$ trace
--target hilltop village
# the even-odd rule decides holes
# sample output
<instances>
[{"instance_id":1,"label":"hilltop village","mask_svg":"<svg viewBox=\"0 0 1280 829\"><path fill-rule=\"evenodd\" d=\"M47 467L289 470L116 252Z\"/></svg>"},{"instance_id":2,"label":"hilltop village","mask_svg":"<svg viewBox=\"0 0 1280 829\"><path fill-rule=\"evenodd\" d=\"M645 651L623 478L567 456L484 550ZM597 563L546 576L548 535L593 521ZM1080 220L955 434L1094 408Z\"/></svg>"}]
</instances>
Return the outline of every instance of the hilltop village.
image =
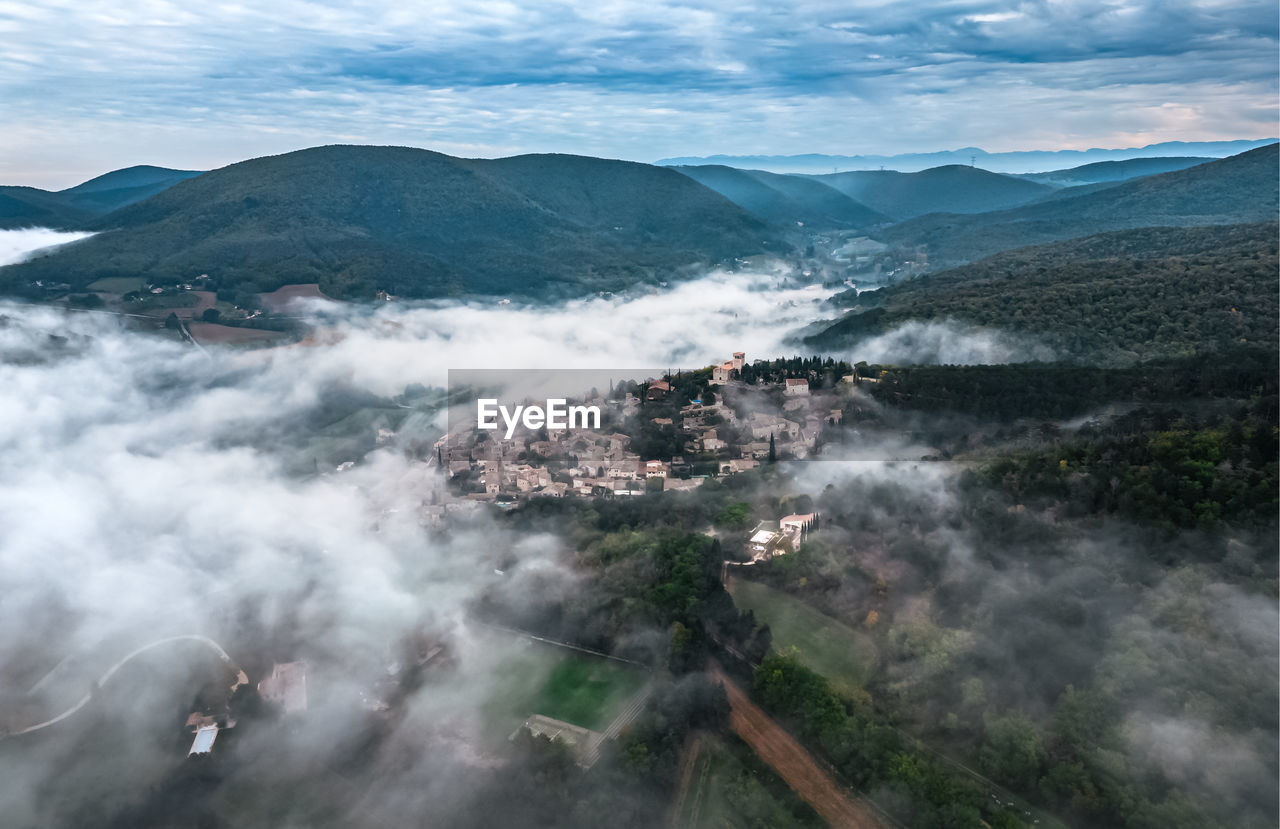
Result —
<instances>
[{"instance_id":1,"label":"hilltop village","mask_svg":"<svg viewBox=\"0 0 1280 829\"><path fill-rule=\"evenodd\" d=\"M697 371L670 374L641 383L623 382L604 393L592 389L581 402L601 409L601 427L555 430L518 428L509 439L499 433L461 427L435 442L433 459L447 475L453 495L470 501L514 504L527 497L630 496L646 492L692 490L708 480L745 471L765 463L813 458L821 452L824 432L842 423L852 388L860 382L875 382L874 371L830 359L798 358L748 363L744 352L735 352L729 360Z\"/></svg>"}]
</instances>

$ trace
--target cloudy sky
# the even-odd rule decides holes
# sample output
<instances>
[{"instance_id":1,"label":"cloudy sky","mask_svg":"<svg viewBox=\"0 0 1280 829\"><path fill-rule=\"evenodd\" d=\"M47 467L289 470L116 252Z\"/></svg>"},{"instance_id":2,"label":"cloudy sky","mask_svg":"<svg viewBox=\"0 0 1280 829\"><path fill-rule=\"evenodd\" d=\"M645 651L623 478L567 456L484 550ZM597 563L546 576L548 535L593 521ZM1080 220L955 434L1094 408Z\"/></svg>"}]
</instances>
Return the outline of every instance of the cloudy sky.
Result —
<instances>
[{"instance_id":1,"label":"cloudy sky","mask_svg":"<svg viewBox=\"0 0 1280 829\"><path fill-rule=\"evenodd\" d=\"M735 2L676 3L665 0L416 2L373 0L337 3L285 0L263 3L64 0L0 0L0 182L59 188L113 168L139 163L203 169L254 156L323 143L396 143L476 156L561 151L649 161L674 155L910 152L978 145L990 151L1135 146L1165 140L1206 140L1271 137L1277 132L1277 8L1275 2L1099 2L1088 0L897 2L802 0L773 6Z\"/></svg>"}]
</instances>

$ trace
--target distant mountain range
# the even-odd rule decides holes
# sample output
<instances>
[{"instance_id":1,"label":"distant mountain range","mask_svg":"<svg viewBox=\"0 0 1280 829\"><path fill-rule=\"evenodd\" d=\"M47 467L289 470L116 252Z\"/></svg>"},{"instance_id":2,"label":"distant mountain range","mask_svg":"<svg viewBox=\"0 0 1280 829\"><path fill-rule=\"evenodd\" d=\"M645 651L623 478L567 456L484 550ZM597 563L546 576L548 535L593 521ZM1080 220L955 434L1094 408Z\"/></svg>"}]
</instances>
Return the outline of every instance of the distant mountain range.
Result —
<instances>
[{"instance_id":1,"label":"distant mountain range","mask_svg":"<svg viewBox=\"0 0 1280 829\"><path fill-rule=\"evenodd\" d=\"M868 228L891 222L891 218L821 182L805 178L715 165L672 168L719 193L764 221L779 225L809 225L819 228Z\"/></svg>"},{"instance_id":2,"label":"distant mountain range","mask_svg":"<svg viewBox=\"0 0 1280 829\"><path fill-rule=\"evenodd\" d=\"M206 274L215 287L252 292L317 281L326 295L370 299L379 289L407 297L506 295L547 300L677 278L715 264L764 253L785 255L864 234L916 261L923 250L933 270L977 260L1000 251L1115 230L1158 226L1181 227L1274 221L1277 210L1277 145L1273 143L1218 161L1185 156L1104 162L1020 177L949 164L919 172L861 171L815 175L790 175L716 165L666 167L565 155L531 155L492 160L464 159L408 147L328 146L243 162L205 173L142 166L120 170L59 192L13 187L0 188L0 224L97 231L92 237L0 271L0 292L45 296L49 282L81 291L103 277L128 277L158 284L187 282Z\"/></svg>"},{"instance_id":3,"label":"distant mountain range","mask_svg":"<svg viewBox=\"0 0 1280 829\"><path fill-rule=\"evenodd\" d=\"M1054 192L1051 186L961 165L949 165L912 173L889 171L856 171L815 176L812 180L825 184L896 220L902 220L934 212L961 213L976 213L1005 208L1029 202Z\"/></svg>"},{"instance_id":4,"label":"distant mountain range","mask_svg":"<svg viewBox=\"0 0 1280 829\"><path fill-rule=\"evenodd\" d=\"M97 218L161 192L179 182L200 175L200 171L189 171L142 165L110 172L63 191L47 191L29 187L0 186L0 229L36 226L63 228L81 227Z\"/></svg>"},{"instance_id":5,"label":"distant mountain range","mask_svg":"<svg viewBox=\"0 0 1280 829\"><path fill-rule=\"evenodd\" d=\"M902 172L914 172L946 165L973 165L993 172L1014 173L1034 173L1101 162L1147 157L1182 156L1223 157L1236 154L1280 140L1276 138L1209 142L1164 142L1137 148L1045 151L1023 151L992 153L973 147L947 151L890 155L857 155L847 156L812 154L781 156L743 156L715 155L703 157L680 157L663 159L654 163L664 166L718 165L783 173L823 174L842 171L887 169Z\"/></svg>"},{"instance_id":6,"label":"distant mountain range","mask_svg":"<svg viewBox=\"0 0 1280 829\"><path fill-rule=\"evenodd\" d=\"M1167 173L1136 178L1098 191L1086 186L1078 196L1053 198L1009 209L970 215L935 213L905 221L878 232L874 237L886 243L914 246L927 245L932 266L970 262L1003 250L1109 231L1142 227L1211 225L1274 221L1277 215L1278 148L1274 143L1238 155Z\"/></svg>"},{"instance_id":7,"label":"distant mountain range","mask_svg":"<svg viewBox=\"0 0 1280 829\"><path fill-rule=\"evenodd\" d=\"M1133 158L1120 161L1107 161L1092 163L1072 168L1038 173L1018 174L1020 178L1057 187L1072 187L1103 183L1124 181L1133 178L1179 170L1214 160L1214 157L1200 156L1184 157L1182 156Z\"/></svg>"},{"instance_id":8,"label":"distant mountain range","mask_svg":"<svg viewBox=\"0 0 1280 829\"><path fill-rule=\"evenodd\" d=\"M519 295L541 298L623 288L640 281L667 278L681 268L788 249L781 233L726 199L673 170L643 164L564 155L533 155L494 160L467 160L409 147L329 146L247 161L183 180L153 196L76 227L104 232L45 256L0 271L0 287L16 292L38 280L69 282L78 290L97 279L115 276L143 277L153 281L186 281L206 273L225 285L269 291L284 284L318 282L329 296L371 299L377 289L418 297L475 294ZM163 175L148 183L132 170L73 188L81 204L127 189L161 186Z\"/></svg>"}]
</instances>

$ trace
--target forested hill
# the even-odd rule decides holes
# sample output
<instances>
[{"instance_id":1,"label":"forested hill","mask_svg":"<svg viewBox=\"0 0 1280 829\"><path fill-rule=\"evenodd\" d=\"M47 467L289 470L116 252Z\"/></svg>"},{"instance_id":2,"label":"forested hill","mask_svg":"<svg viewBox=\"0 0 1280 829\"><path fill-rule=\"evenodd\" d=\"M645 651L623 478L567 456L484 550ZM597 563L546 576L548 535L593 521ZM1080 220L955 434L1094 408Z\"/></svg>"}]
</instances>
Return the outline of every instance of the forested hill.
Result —
<instances>
[{"instance_id":1,"label":"forested hill","mask_svg":"<svg viewBox=\"0 0 1280 829\"><path fill-rule=\"evenodd\" d=\"M842 348L911 320L952 319L1019 332L1046 342L1065 355L1120 365L1153 358L1174 357L1247 343L1275 344L1277 337L1277 224L1262 224L1189 228L1153 228L1115 232L1006 252L969 265L926 276L844 300L859 303L851 312L805 342L824 349Z\"/></svg>"},{"instance_id":2,"label":"forested hill","mask_svg":"<svg viewBox=\"0 0 1280 829\"><path fill-rule=\"evenodd\" d=\"M1060 187L1071 187L1099 183L1124 181L1139 177L1164 173L1184 169L1215 160L1207 157L1161 157L1137 158L1120 161L1103 161L1071 168L1037 173L1018 174L1018 178Z\"/></svg>"},{"instance_id":3,"label":"forested hill","mask_svg":"<svg viewBox=\"0 0 1280 829\"><path fill-rule=\"evenodd\" d=\"M200 175L198 171L177 170L145 165L141 165L110 172L68 189L54 192L28 187L0 187L0 228L17 228L37 226L65 229L77 229L108 213L159 193L181 181Z\"/></svg>"},{"instance_id":4,"label":"forested hill","mask_svg":"<svg viewBox=\"0 0 1280 829\"><path fill-rule=\"evenodd\" d=\"M935 212L970 214L1007 208L1026 203L1052 193L1052 188L1045 184L962 165L949 165L912 173L905 173L889 170L844 172L815 176L814 180L829 185L842 193L898 220L903 220Z\"/></svg>"},{"instance_id":5,"label":"forested hill","mask_svg":"<svg viewBox=\"0 0 1280 829\"><path fill-rule=\"evenodd\" d=\"M1004 250L1114 230L1143 227L1220 225L1274 220L1277 214L1278 145L1270 145L1231 157L1172 172L1145 177L1072 198L1060 198L1006 210L972 215L927 215L895 225L877 236L883 241L910 246L926 244L932 264L961 264Z\"/></svg>"},{"instance_id":6,"label":"forested hill","mask_svg":"<svg viewBox=\"0 0 1280 829\"><path fill-rule=\"evenodd\" d=\"M329 146L242 162L187 180L149 199L106 216L90 228L106 232L37 260L0 270L0 288L17 292L37 278L70 282L77 289L98 278L122 275L176 281L208 273L225 286L270 290L288 283L318 282L329 296L370 299L379 288L401 295L513 294L543 298L622 288L671 269L783 249L785 245L761 221L719 195L672 170L635 163L556 155L473 161L408 147Z\"/></svg>"},{"instance_id":7,"label":"forested hill","mask_svg":"<svg viewBox=\"0 0 1280 829\"><path fill-rule=\"evenodd\" d=\"M763 220L777 225L793 225L797 223L817 228L866 228L891 222L890 218L824 183L803 177L740 169L718 165L705 165L672 168L714 190Z\"/></svg>"}]
</instances>

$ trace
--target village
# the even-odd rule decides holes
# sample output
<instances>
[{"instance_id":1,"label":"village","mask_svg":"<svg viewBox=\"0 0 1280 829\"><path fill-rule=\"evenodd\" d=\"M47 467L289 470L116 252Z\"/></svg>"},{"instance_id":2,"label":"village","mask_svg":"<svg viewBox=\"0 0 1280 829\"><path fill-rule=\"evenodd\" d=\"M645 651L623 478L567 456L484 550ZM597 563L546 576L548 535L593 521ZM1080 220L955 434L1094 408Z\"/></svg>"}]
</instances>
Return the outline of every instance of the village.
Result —
<instances>
[{"instance_id":1,"label":"village","mask_svg":"<svg viewBox=\"0 0 1280 829\"><path fill-rule=\"evenodd\" d=\"M510 506L530 497L624 497L650 492L692 490L710 480L751 470L767 462L811 459L820 453L824 432L841 424L852 387L875 378L858 377L848 364L801 359L748 363L744 352L736 352L726 361L704 369L651 378L642 383L621 383L607 394L596 392L581 401L603 411L602 428L518 429L509 437L462 427L435 442L434 455L456 499Z\"/></svg>"}]
</instances>

